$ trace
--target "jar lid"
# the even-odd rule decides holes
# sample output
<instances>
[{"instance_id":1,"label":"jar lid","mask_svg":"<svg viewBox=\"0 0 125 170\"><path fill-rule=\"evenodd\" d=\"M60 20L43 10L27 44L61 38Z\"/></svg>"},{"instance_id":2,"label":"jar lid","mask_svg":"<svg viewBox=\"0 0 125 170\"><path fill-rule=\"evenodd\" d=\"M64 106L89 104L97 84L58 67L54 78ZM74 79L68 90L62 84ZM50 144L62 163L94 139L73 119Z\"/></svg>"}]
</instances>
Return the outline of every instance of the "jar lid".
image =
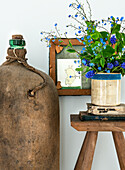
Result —
<instances>
[{"instance_id":1,"label":"jar lid","mask_svg":"<svg viewBox=\"0 0 125 170\"><path fill-rule=\"evenodd\" d=\"M9 39L9 44L11 48L19 48L23 49L25 45L26 45L25 40L19 39L11 39L10 41Z\"/></svg>"}]
</instances>

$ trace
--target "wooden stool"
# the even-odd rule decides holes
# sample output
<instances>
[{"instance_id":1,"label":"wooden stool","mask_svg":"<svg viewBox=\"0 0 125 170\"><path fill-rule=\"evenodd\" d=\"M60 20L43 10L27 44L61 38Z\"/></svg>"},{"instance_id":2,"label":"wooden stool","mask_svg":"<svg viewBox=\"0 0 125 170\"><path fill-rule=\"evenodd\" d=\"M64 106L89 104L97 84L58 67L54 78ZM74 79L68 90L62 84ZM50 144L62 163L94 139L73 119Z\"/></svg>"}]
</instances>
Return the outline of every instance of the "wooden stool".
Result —
<instances>
[{"instance_id":1,"label":"wooden stool","mask_svg":"<svg viewBox=\"0 0 125 170\"><path fill-rule=\"evenodd\" d=\"M121 170L125 170L125 140L122 132L124 132L125 130L125 121L82 121L79 119L79 115L71 115L71 126L78 131L87 131L83 144L76 163L74 170L91 170L92 163L93 159L94 153L95 148L98 134L98 131L111 131L113 136L114 141L118 157L121 169Z\"/></svg>"}]
</instances>

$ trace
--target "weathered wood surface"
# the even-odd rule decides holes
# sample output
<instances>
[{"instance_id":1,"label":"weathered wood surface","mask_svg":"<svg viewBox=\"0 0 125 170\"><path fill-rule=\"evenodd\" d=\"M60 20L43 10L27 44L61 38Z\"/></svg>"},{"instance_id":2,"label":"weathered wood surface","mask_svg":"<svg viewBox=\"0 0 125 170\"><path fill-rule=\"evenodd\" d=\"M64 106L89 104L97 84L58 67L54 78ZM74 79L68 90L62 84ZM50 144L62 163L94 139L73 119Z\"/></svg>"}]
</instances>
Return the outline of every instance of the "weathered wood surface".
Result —
<instances>
[{"instance_id":1,"label":"weathered wood surface","mask_svg":"<svg viewBox=\"0 0 125 170\"><path fill-rule=\"evenodd\" d=\"M79 115L71 115L71 126L77 130L80 131L115 131L120 132L120 131L124 132L125 130L125 121L82 121L79 119Z\"/></svg>"},{"instance_id":2,"label":"weathered wood surface","mask_svg":"<svg viewBox=\"0 0 125 170\"><path fill-rule=\"evenodd\" d=\"M96 145L97 138L98 132L87 132L82 146L77 162L75 167L74 170L91 170L92 163L95 149Z\"/></svg>"},{"instance_id":3,"label":"weathered wood surface","mask_svg":"<svg viewBox=\"0 0 125 170\"><path fill-rule=\"evenodd\" d=\"M51 44L54 43L52 44L59 45L65 46L69 44L69 39L70 41L74 47L74 45L80 45L84 46L85 45L81 42L78 42L80 41L75 38L66 39L68 38L63 38L60 40L62 40L61 44L58 40L59 39L55 39L55 40L53 43L51 38L51 42L50 40Z\"/></svg>"},{"instance_id":4,"label":"weathered wood surface","mask_svg":"<svg viewBox=\"0 0 125 170\"><path fill-rule=\"evenodd\" d=\"M92 114L99 115L125 115L125 104L121 104L118 106L100 106L94 105L90 103L87 103L87 110L88 108L87 112Z\"/></svg>"},{"instance_id":5,"label":"weathered wood surface","mask_svg":"<svg viewBox=\"0 0 125 170\"><path fill-rule=\"evenodd\" d=\"M51 46L49 50L50 50L49 61L49 74L51 78L52 78L55 84L56 84L56 52L55 54L56 46L52 43L51 42Z\"/></svg>"},{"instance_id":6,"label":"weathered wood surface","mask_svg":"<svg viewBox=\"0 0 125 170\"><path fill-rule=\"evenodd\" d=\"M113 130L112 134L113 136L116 149L119 161L121 170L125 170L125 141L124 136L122 132L114 132Z\"/></svg>"},{"instance_id":7,"label":"weathered wood surface","mask_svg":"<svg viewBox=\"0 0 125 170\"><path fill-rule=\"evenodd\" d=\"M125 170L125 140L122 131L125 131L125 121L82 121L79 119L79 115L71 115L71 126L77 130L80 131L88 131L86 134L86 136L80 151L75 168L74 170L91 170L92 162L95 148L97 139L98 131L112 131L112 133L114 140L117 153L121 169L121 170Z\"/></svg>"},{"instance_id":8,"label":"weathered wood surface","mask_svg":"<svg viewBox=\"0 0 125 170\"><path fill-rule=\"evenodd\" d=\"M91 95L91 89L59 89L58 91L58 95L63 96L69 96L67 95L71 96L71 95L75 96L76 94L76 96L81 95Z\"/></svg>"}]
</instances>

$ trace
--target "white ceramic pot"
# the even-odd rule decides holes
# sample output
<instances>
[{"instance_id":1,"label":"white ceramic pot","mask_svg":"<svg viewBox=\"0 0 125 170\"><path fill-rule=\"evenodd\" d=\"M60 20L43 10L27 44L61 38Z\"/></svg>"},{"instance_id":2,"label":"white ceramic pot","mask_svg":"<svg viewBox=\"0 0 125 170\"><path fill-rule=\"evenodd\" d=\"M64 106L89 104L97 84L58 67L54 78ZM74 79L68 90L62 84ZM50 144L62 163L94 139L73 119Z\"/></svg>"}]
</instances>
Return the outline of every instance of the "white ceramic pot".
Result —
<instances>
[{"instance_id":1,"label":"white ceramic pot","mask_svg":"<svg viewBox=\"0 0 125 170\"><path fill-rule=\"evenodd\" d=\"M93 76L91 82L91 103L96 105L105 106L113 106L120 105L121 95L121 74L119 73L98 73Z\"/></svg>"}]
</instances>

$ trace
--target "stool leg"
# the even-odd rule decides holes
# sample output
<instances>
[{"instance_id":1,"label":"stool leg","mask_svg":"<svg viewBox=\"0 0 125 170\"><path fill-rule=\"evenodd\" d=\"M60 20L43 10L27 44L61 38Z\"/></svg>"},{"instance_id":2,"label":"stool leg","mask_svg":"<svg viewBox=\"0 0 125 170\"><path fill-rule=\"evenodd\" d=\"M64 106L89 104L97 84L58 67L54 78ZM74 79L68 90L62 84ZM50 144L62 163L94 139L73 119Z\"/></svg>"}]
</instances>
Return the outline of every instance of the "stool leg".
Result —
<instances>
[{"instance_id":1,"label":"stool leg","mask_svg":"<svg viewBox=\"0 0 125 170\"><path fill-rule=\"evenodd\" d=\"M122 132L112 132L113 137L116 149L119 161L121 169L121 170L125 170L125 140Z\"/></svg>"},{"instance_id":2,"label":"stool leg","mask_svg":"<svg viewBox=\"0 0 125 170\"><path fill-rule=\"evenodd\" d=\"M78 159L75 166L74 170L91 170L92 163L95 149L97 139L98 133L99 132L88 132L87 131L86 136L83 143Z\"/></svg>"}]
</instances>

